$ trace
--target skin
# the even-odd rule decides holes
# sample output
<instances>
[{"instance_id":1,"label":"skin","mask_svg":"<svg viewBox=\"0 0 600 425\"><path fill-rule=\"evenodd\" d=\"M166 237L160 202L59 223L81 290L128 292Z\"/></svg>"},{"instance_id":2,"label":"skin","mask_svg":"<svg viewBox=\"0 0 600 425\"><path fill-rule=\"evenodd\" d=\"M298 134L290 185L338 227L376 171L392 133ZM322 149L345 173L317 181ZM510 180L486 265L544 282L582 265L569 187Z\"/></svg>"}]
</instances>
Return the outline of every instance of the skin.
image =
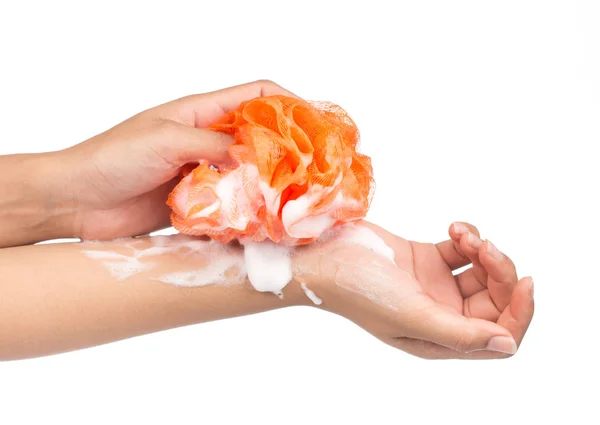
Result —
<instances>
[{"instance_id":1,"label":"skin","mask_svg":"<svg viewBox=\"0 0 600 425\"><path fill-rule=\"evenodd\" d=\"M419 357L430 359L488 359L509 357L516 352L532 319L534 308L532 279L528 277L518 279L515 267L511 259L496 249L491 242L480 240L478 229L467 223L453 223L449 230L450 239L437 244L409 241L394 235L371 223L361 222L374 231L394 250L395 264L360 246L350 245L342 240L306 248L304 262L311 265L312 270L319 270L319 276L309 273L318 284L316 291L324 301L322 308L348 318L386 343ZM382 305L364 296L366 287L375 298L388 300ZM470 264L473 266L454 276L452 271Z\"/></svg>"},{"instance_id":2,"label":"skin","mask_svg":"<svg viewBox=\"0 0 600 425\"><path fill-rule=\"evenodd\" d=\"M100 260L92 259L83 254L83 250L129 253L125 239L96 245L77 243L47 244L0 249L0 268L3 272L0 288L2 299L0 311L0 360L11 360L42 356L94 346L134 336L207 321L255 313L301 303L301 289L295 282L291 282L284 300L255 291L245 280L240 280L231 269L225 284L218 284L192 288L169 285L156 280L165 274L189 270L199 271L209 266L201 255L165 254L144 258L141 262L158 264L154 268L122 280L115 279ZM136 239L136 250L152 247L151 237Z\"/></svg>"},{"instance_id":3,"label":"skin","mask_svg":"<svg viewBox=\"0 0 600 425\"><path fill-rule=\"evenodd\" d=\"M170 226L169 209L165 204L166 197L179 180L181 166L206 159L216 164L229 162L227 148L233 140L230 136L203 129L225 113L236 108L241 102L258 96L279 95L295 96L267 79L208 93L189 96L164 104L140 113L101 134L65 150L41 154L0 156L0 168L11 183L0 186L0 247L23 245L56 238L74 238L107 240L144 234Z\"/></svg>"},{"instance_id":4,"label":"skin","mask_svg":"<svg viewBox=\"0 0 600 425\"><path fill-rule=\"evenodd\" d=\"M98 261L86 257L78 243L26 246L35 242L58 238L80 238L86 240L105 240L142 235L169 226L169 211L164 201L178 180L181 167L204 158L217 164L227 162L228 136L201 129L243 101L258 96L291 93L269 81L260 81L215 92L186 97L148 110L87 141L63 151L29 155L0 156L0 168L11 181L0 188L0 248L0 296L0 359L8 360L46 355L95 345L169 328L297 305L312 305L298 285L305 282L323 301L321 308L348 318L390 345L422 358L505 358L515 353L533 316L533 284L530 277L518 280L514 264L488 241L482 241L476 228L466 223L454 223L449 230L450 239L436 245L406 241L372 224L361 222L377 233L395 251L395 264L360 246L336 239L296 249L293 255L295 278L286 288L283 302L273 295L256 292L246 281L195 288L182 288L157 282L151 270L128 278L125 284L111 276ZM206 258L184 259L170 253L154 258L162 272L207 268ZM113 251L127 249L114 240L94 249ZM473 267L456 276L451 271L471 263ZM149 237L136 242L151 245Z\"/></svg>"},{"instance_id":5,"label":"skin","mask_svg":"<svg viewBox=\"0 0 600 425\"><path fill-rule=\"evenodd\" d=\"M112 276L101 260L89 258L83 251L116 252L131 256L130 244L140 251L153 246L152 238L148 237L91 244L83 243L48 244L0 249L2 307L0 311L0 360L11 360L54 354L96 345L171 328L299 305L316 307L304 294L299 284L304 283L324 301L319 308L344 316L387 343L414 355L425 358L504 358L514 353L532 319L533 305L531 278L517 280L514 266L508 257L496 258L488 252L489 242L482 243L477 250L468 245L468 237L475 237L476 229L460 233L452 226L450 231L451 239L438 245L409 242L369 223L362 222L377 233L395 252L395 264L361 246L350 244L342 238L298 248L292 254L294 278L284 289L283 301L271 293L260 293L252 288L245 275L239 277L235 266L227 271L224 283L197 287L177 287L156 280L169 272L198 271L211 266L202 254L166 253L142 258L141 262L156 264L153 268L134 275L123 281ZM387 304L375 303L355 290L362 287L373 287L377 296L391 295ZM469 263L462 253L478 261L473 267L454 277L450 269ZM502 338L501 343L489 348L489 342L495 337ZM241 256L241 247L232 245L231 250ZM379 279L373 286L372 276ZM475 245L482 241L473 239Z\"/></svg>"}]
</instances>

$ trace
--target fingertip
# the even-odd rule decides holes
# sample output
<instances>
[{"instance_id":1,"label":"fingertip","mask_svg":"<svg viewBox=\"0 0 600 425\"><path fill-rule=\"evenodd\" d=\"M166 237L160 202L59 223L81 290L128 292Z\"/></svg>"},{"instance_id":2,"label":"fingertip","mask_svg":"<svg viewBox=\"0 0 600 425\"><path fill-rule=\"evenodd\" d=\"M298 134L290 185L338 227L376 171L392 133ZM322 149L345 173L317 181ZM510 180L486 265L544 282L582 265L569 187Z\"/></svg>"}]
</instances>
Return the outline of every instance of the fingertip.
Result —
<instances>
[{"instance_id":1,"label":"fingertip","mask_svg":"<svg viewBox=\"0 0 600 425\"><path fill-rule=\"evenodd\" d=\"M514 354L517 349L517 343L509 330L498 324L487 320L473 318L469 320L474 328L473 332L480 335L477 339L478 342L473 341L473 343L461 350L458 350L466 353L485 350L499 352L505 354Z\"/></svg>"},{"instance_id":2,"label":"fingertip","mask_svg":"<svg viewBox=\"0 0 600 425\"><path fill-rule=\"evenodd\" d=\"M480 248L483 242L476 234L469 232L467 236L467 245L476 251Z\"/></svg>"},{"instance_id":3,"label":"fingertip","mask_svg":"<svg viewBox=\"0 0 600 425\"><path fill-rule=\"evenodd\" d=\"M458 222L453 222L450 226L449 230L449 234L453 240L457 240L460 239L461 235L468 232L469 231L467 227L464 223Z\"/></svg>"},{"instance_id":4,"label":"fingertip","mask_svg":"<svg viewBox=\"0 0 600 425\"><path fill-rule=\"evenodd\" d=\"M514 337L510 331L504 327L496 323L487 321L481 324L489 336L484 348L480 349L482 350L504 354L512 355L516 353L518 349L518 345Z\"/></svg>"},{"instance_id":5,"label":"fingertip","mask_svg":"<svg viewBox=\"0 0 600 425\"><path fill-rule=\"evenodd\" d=\"M495 337L500 337L513 338L512 334L504 327L494 322L478 318L467 318L461 315L457 315L444 309L439 307L428 309L423 313L426 319L414 329L414 335L409 331L409 336L416 338L423 339L445 346L462 353L466 353L481 350L486 350L490 341Z\"/></svg>"},{"instance_id":6,"label":"fingertip","mask_svg":"<svg viewBox=\"0 0 600 425\"><path fill-rule=\"evenodd\" d=\"M229 152L229 147L234 143L235 139L230 135L220 132L211 130L191 128L186 128L193 140L187 140L186 147L184 152L187 160L199 160L204 159L216 164L228 165L234 163Z\"/></svg>"},{"instance_id":7,"label":"fingertip","mask_svg":"<svg viewBox=\"0 0 600 425\"><path fill-rule=\"evenodd\" d=\"M459 246L462 251L471 258L477 257L478 250L482 243L482 241L474 234L470 232L461 235Z\"/></svg>"},{"instance_id":8,"label":"fingertip","mask_svg":"<svg viewBox=\"0 0 600 425\"><path fill-rule=\"evenodd\" d=\"M533 299L533 278L530 276L526 276L520 279L519 279L514 289L514 296Z\"/></svg>"},{"instance_id":9,"label":"fingertip","mask_svg":"<svg viewBox=\"0 0 600 425\"><path fill-rule=\"evenodd\" d=\"M511 309L514 305L516 311L511 311L517 320L525 319L526 321L533 313L534 298L533 297L533 280L530 276L522 278L518 281L513 293L511 303Z\"/></svg>"},{"instance_id":10,"label":"fingertip","mask_svg":"<svg viewBox=\"0 0 600 425\"><path fill-rule=\"evenodd\" d=\"M469 223L465 222L456 221L451 224L450 228L452 232L458 235L461 235L466 233L469 232L479 237L480 235L479 231L476 226L473 225Z\"/></svg>"},{"instance_id":11,"label":"fingertip","mask_svg":"<svg viewBox=\"0 0 600 425\"><path fill-rule=\"evenodd\" d=\"M498 352L511 355L516 353L518 348L516 342L512 336L495 336L489 339L486 350Z\"/></svg>"}]
</instances>

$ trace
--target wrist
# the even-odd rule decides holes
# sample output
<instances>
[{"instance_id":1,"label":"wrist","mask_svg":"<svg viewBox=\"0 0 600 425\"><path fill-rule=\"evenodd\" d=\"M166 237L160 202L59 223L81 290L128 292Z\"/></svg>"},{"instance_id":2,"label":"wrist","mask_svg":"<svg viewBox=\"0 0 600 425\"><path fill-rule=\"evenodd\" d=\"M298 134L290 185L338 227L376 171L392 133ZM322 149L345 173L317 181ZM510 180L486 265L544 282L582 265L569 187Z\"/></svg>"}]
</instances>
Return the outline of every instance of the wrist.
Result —
<instances>
[{"instance_id":1,"label":"wrist","mask_svg":"<svg viewBox=\"0 0 600 425\"><path fill-rule=\"evenodd\" d=\"M69 168L63 161L59 152L50 153L17 155L7 158L7 175L11 176L11 180L2 189L2 227L0 231L0 246L10 246L28 244L50 239L74 237L73 212L70 187Z\"/></svg>"},{"instance_id":2,"label":"wrist","mask_svg":"<svg viewBox=\"0 0 600 425\"><path fill-rule=\"evenodd\" d=\"M72 238L79 237L77 223L77 200L74 195L73 186L73 174L72 163L68 160L66 151L60 151L44 154L39 158L40 166L38 177L41 182L48 182L40 184L44 189L44 195L45 207L48 219L46 226L46 231L51 238Z\"/></svg>"}]
</instances>

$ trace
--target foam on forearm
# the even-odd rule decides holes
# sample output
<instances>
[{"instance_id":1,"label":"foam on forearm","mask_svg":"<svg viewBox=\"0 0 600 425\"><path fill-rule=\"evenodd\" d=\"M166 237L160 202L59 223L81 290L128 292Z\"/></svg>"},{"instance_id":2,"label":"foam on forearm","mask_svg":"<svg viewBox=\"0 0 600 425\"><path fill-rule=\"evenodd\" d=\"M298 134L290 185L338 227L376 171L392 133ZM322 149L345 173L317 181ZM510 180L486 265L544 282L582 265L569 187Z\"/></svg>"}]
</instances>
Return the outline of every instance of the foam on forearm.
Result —
<instances>
[{"instance_id":1,"label":"foam on forearm","mask_svg":"<svg viewBox=\"0 0 600 425\"><path fill-rule=\"evenodd\" d=\"M342 246L360 246L371 251L384 261L394 262L394 252L374 231L364 225L350 223L330 230L321 235L320 239L309 247L291 247L270 242L246 242L239 246L212 241L184 235L162 236L124 239L108 242L87 241L82 243L82 253L89 258L100 262L115 280L125 281L138 274L152 272L150 279L166 284L184 287L199 287L209 285L226 285L248 281L257 291L271 293L283 297L284 288L292 281L295 273L302 274L305 270L300 271L293 265L295 249L313 249L318 253L320 246L333 243ZM160 267L165 255L175 255L184 261L182 269L165 273L160 273ZM308 298L317 306L323 302L302 280L301 287ZM202 267L195 266L201 261Z\"/></svg>"}]
</instances>

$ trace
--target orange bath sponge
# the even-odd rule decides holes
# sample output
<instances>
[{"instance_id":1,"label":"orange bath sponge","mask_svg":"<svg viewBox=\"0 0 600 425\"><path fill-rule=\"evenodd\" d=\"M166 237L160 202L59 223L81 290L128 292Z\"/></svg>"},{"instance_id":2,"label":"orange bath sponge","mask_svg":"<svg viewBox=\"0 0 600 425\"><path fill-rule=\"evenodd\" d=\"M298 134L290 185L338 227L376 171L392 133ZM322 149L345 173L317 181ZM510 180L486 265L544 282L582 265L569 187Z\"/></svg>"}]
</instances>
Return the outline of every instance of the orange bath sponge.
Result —
<instances>
[{"instance_id":1,"label":"orange bath sponge","mask_svg":"<svg viewBox=\"0 0 600 425\"><path fill-rule=\"evenodd\" d=\"M238 109L225 115L211 126L211 130L226 133L234 137L235 141L228 149L235 165L217 169L205 161L201 161L197 167L186 175L171 193L167 202L172 209L171 221L181 233L192 235L206 235L219 242L226 243L234 239L261 241L267 239L287 245L302 245L316 240L325 230L342 223L357 220L366 215L374 189L374 182L370 158L357 152L359 133L355 124L341 107L325 102L309 102L295 98L280 96L272 96L252 99L241 104Z\"/></svg>"}]
</instances>

